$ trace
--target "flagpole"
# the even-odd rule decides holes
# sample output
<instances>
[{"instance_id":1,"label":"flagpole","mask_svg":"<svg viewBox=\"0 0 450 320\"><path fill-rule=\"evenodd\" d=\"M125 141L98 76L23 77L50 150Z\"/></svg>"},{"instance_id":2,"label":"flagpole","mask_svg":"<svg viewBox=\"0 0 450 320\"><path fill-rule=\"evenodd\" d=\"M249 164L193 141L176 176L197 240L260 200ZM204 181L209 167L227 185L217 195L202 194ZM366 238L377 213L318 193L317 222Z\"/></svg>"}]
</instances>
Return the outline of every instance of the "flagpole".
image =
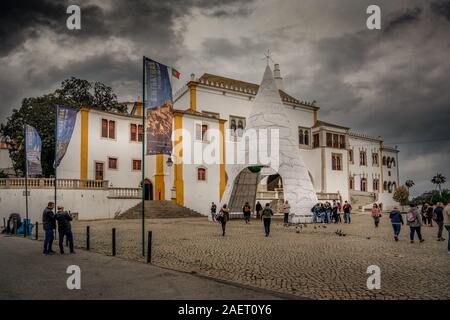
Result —
<instances>
[{"instance_id":1,"label":"flagpole","mask_svg":"<svg viewBox=\"0 0 450 320\"><path fill-rule=\"evenodd\" d=\"M55 210L55 215L57 212L57 152L58 124L58 105L55 105L55 141L54 160L54 202L55 202L54 206ZM56 240L56 235L57 233L55 228L55 230L55 238Z\"/></svg>"},{"instance_id":2,"label":"flagpole","mask_svg":"<svg viewBox=\"0 0 450 320\"><path fill-rule=\"evenodd\" d=\"M28 196L28 159L27 140L27 125L25 125L24 128L24 132L25 152L25 186L26 214L26 220L24 224L24 237L26 237L27 236L28 226L27 227L29 213Z\"/></svg>"},{"instance_id":3,"label":"flagpole","mask_svg":"<svg viewBox=\"0 0 450 320\"><path fill-rule=\"evenodd\" d=\"M145 170L144 172L145 166L145 73L146 75L145 68L145 56L143 56L143 75L142 82L143 86L142 87L142 105L141 109L142 117L142 150L141 173L141 185L142 189L141 193L142 199L141 208L142 230L142 256L145 257L145 180L144 182L145 176Z\"/></svg>"}]
</instances>

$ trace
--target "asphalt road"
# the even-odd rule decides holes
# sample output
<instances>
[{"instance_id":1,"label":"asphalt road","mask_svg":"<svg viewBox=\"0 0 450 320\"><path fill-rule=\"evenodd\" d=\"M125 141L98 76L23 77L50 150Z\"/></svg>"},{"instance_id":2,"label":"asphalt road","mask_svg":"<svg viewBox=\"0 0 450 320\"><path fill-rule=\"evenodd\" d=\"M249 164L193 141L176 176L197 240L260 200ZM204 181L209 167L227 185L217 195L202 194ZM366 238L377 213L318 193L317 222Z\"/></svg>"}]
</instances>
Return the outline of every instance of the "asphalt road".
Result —
<instances>
[{"instance_id":1,"label":"asphalt road","mask_svg":"<svg viewBox=\"0 0 450 320\"><path fill-rule=\"evenodd\" d=\"M190 299L232 299L247 300L288 299L293 297L260 289L232 284L196 275L173 271L139 262L130 261L80 250L74 255L67 254L63 255L43 256L42 251L42 242L26 239L0 235L0 299L4 300L27 299L42 299L46 300L65 299ZM69 265L78 265L81 270L81 290L68 290L66 283L69 276L66 272Z\"/></svg>"}]
</instances>

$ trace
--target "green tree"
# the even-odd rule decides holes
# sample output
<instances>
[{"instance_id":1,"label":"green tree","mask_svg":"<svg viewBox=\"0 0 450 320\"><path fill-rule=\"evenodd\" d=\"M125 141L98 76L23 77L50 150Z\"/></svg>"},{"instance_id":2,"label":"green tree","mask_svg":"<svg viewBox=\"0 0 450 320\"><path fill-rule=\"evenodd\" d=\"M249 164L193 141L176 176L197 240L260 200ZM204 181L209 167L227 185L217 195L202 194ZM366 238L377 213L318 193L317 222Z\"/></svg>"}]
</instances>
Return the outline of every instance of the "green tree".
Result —
<instances>
[{"instance_id":1,"label":"green tree","mask_svg":"<svg viewBox=\"0 0 450 320\"><path fill-rule=\"evenodd\" d=\"M446 177L439 173L437 173L431 180L432 183L438 186L439 192L441 194L442 194L442 190L441 187L443 183L444 185L446 181Z\"/></svg>"},{"instance_id":2,"label":"green tree","mask_svg":"<svg viewBox=\"0 0 450 320\"><path fill-rule=\"evenodd\" d=\"M32 97L23 99L21 109L14 109L10 117L7 118L7 123L0 125L0 134L11 147L9 151L10 155L16 175L24 175L25 169L24 140L24 125L27 124L36 128L42 140L42 152L41 156L43 175L47 177L54 175L53 161L54 162L56 105L60 104L70 106L77 109L86 106L96 109L122 113L126 112L126 106L119 104L116 96L110 87L98 82L92 83L86 80L78 79L73 77L62 82L61 87L52 93L37 97Z\"/></svg>"},{"instance_id":3,"label":"green tree","mask_svg":"<svg viewBox=\"0 0 450 320\"><path fill-rule=\"evenodd\" d=\"M405 186L400 186L394 191L393 198L396 202L398 202L403 206L408 204L409 200L409 191L407 187Z\"/></svg>"}]
</instances>

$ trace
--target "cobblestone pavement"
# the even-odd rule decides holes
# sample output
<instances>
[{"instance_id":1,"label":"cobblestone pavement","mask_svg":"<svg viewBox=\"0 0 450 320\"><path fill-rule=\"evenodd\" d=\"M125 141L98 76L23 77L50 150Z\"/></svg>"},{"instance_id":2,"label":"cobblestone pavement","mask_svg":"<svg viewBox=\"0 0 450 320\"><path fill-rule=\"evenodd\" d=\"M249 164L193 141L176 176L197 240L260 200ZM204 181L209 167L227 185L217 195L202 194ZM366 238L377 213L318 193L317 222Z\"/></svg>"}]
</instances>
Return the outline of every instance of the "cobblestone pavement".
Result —
<instances>
[{"instance_id":1,"label":"cobblestone pavement","mask_svg":"<svg viewBox=\"0 0 450 320\"><path fill-rule=\"evenodd\" d=\"M264 237L262 222L254 220L248 226L241 220L233 220L228 223L226 236L222 237L219 224L200 218L147 220L146 229L153 232L153 247L152 263L172 269L205 275L220 279L315 299L450 299L450 256L447 252L447 243L436 241L437 227L423 227L424 243L409 244L409 228L403 226L399 242L394 242L388 218L383 216L379 229L374 228L371 217L367 214L352 215L352 225L334 224L301 227L283 227L281 220L273 220L270 238ZM85 247L85 227L89 224L91 231L91 250L108 254L111 252L111 228L115 227L117 231L117 255L126 258L141 260L141 237L140 220L103 220L74 223L75 238L78 246ZM369 265L378 265L381 269L381 290L368 290L366 284L368 275L366 271ZM340 228L347 236L339 236L334 232Z\"/></svg>"}]
</instances>

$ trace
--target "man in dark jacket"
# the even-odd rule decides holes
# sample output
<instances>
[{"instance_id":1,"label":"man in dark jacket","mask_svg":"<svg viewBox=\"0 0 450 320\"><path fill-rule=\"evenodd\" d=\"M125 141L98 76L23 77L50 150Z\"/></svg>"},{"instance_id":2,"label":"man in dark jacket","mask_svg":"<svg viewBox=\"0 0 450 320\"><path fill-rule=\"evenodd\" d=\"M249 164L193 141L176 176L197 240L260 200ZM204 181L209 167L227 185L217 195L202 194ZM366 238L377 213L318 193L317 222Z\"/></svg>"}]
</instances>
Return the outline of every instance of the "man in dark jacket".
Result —
<instances>
[{"instance_id":1,"label":"man in dark jacket","mask_svg":"<svg viewBox=\"0 0 450 320\"><path fill-rule=\"evenodd\" d=\"M403 218L401 213L398 209L398 207L394 207L392 211L390 213L390 218L391 222L394 232L394 237L395 241L398 241L398 237L401 229L401 226L405 224L404 223Z\"/></svg>"},{"instance_id":2,"label":"man in dark jacket","mask_svg":"<svg viewBox=\"0 0 450 320\"><path fill-rule=\"evenodd\" d=\"M256 212L256 218L259 219L261 214L262 208L263 210L261 203L258 201L255 208Z\"/></svg>"},{"instance_id":3,"label":"man in dark jacket","mask_svg":"<svg viewBox=\"0 0 450 320\"><path fill-rule=\"evenodd\" d=\"M442 202L439 202L434 210L434 214L433 217L435 221L438 226L438 230L437 239L439 241L443 241L446 239L442 237L444 222L444 206Z\"/></svg>"},{"instance_id":4,"label":"man in dark jacket","mask_svg":"<svg viewBox=\"0 0 450 320\"><path fill-rule=\"evenodd\" d=\"M49 202L46 208L44 209L42 218L43 226L45 234L44 243L44 248L43 253L47 255L52 254L54 254L54 250L53 252L52 247L54 236L53 231L56 227L56 224L55 215L53 211L54 207L54 203L53 202Z\"/></svg>"},{"instance_id":5,"label":"man in dark jacket","mask_svg":"<svg viewBox=\"0 0 450 320\"><path fill-rule=\"evenodd\" d=\"M64 207L60 206L62 207L58 207L58 211L55 217L58 223L59 241L60 254L64 254L64 245L63 247L64 236L66 236L69 243L69 245L70 253L74 254L75 252L74 253L73 235L71 229L71 224L72 218L68 212L64 211Z\"/></svg>"}]
</instances>

